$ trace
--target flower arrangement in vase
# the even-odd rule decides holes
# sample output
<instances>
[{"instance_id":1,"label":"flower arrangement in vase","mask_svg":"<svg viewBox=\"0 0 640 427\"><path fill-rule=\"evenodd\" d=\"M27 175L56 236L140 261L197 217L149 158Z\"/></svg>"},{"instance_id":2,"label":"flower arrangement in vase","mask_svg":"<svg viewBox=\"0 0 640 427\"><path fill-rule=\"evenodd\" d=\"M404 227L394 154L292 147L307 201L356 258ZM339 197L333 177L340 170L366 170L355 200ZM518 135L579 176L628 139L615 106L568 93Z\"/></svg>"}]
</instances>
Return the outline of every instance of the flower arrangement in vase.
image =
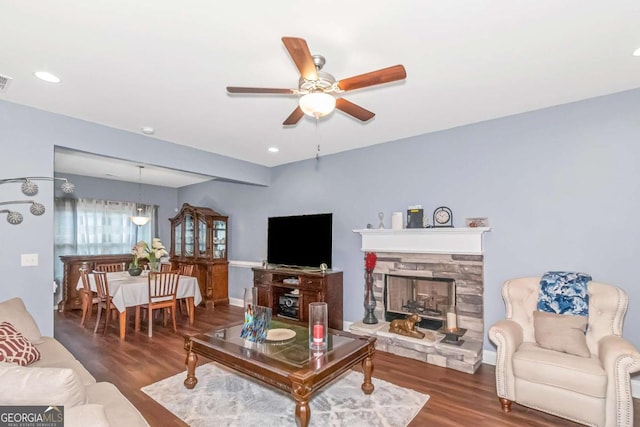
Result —
<instances>
[{"instance_id":1,"label":"flower arrangement in vase","mask_svg":"<svg viewBox=\"0 0 640 427\"><path fill-rule=\"evenodd\" d=\"M158 271L160 258L169 254L159 238L153 238L150 246L144 241L139 241L132 249L133 261L130 268L133 266L139 268L139 259L148 259L149 267L151 271Z\"/></svg>"},{"instance_id":2,"label":"flower arrangement in vase","mask_svg":"<svg viewBox=\"0 0 640 427\"><path fill-rule=\"evenodd\" d=\"M375 267L377 259L377 255L373 252L367 252L365 255L365 291L364 300L365 316L362 323L369 324L377 324L378 321L374 313L376 307L376 303L373 290L373 271Z\"/></svg>"}]
</instances>

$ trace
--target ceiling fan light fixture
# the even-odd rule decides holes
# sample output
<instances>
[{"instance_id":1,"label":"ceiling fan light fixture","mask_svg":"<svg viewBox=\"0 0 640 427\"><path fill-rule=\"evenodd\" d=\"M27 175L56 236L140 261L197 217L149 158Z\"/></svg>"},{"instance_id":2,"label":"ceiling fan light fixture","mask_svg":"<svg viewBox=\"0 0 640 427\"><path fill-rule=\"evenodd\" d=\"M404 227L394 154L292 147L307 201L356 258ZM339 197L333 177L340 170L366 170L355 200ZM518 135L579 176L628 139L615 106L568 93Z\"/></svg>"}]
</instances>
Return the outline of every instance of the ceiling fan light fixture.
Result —
<instances>
[{"instance_id":1,"label":"ceiling fan light fixture","mask_svg":"<svg viewBox=\"0 0 640 427\"><path fill-rule=\"evenodd\" d=\"M300 97L299 101L299 105L302 111L307 115L318 118L328 115L335 109L336 101L335 97L329 94L322 92L311 92Z\"/></svg>"}]
</instances>

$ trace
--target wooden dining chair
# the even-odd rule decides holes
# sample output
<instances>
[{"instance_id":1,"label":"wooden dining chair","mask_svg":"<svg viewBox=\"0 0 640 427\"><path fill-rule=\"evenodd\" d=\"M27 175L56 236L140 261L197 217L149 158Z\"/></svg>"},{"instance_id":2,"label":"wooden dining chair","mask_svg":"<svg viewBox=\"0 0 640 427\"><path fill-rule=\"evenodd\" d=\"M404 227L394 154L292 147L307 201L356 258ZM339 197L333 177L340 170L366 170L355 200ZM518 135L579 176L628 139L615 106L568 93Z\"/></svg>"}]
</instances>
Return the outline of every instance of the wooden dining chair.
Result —
<instances>
[{"instance_id":1,"label":"wooden dining chair","mask_svg":"<svg viewBox=\"0 0 640 427\"><path fill-rule=\"evenodd\" d=\"M124 271L124 263L113 263L109 264L101 264L96 266L96 270L100 272L120 272Z\"/></svg>"},{"instance_id":2,"label":"wooden dining chair","mask_svg":"<svg viewBox=\"0 0 640 427\"><path fill-rule=\"evenodd\" d=\"M89 270L81 268L80 273L81 281L84 287L79 291L81 299L82 307L82 315L80 325L84 327L84 326L88 313L88 317L91 318L93 306L94 304L98 304L100 300L96 293L92 291L90 285Z\"/></svg>"},{"instance_id":3,"label":"wooden dining chair","mask_svg":"<svg viewBox=\"0 0 640 427\"><path fill-rule=\"evenodd\" d=\"M92 273L96 286L97 294L99 299L96 323L94 329L94 333L97 333L98 328L103 310L106 310L103 335L105 335L111 318L112 311L116 309L111 300L111 297L109 291L107 276L107 272L95 271Z\"/></svg>"},{"instance_id":4,"label":"wooden dining chair","mask_svg":"<svg viewBox=\"0 0 640 427\"><path fill-rule=\"evenodd\" d=\"M180 275L189 276L193 276L194 274L194 264L180 264L179 269L178 268Z\"/></svg>"},{"instance_id":5,"label":"wooden dining chair","mask_svg":"<svg viewBox=\"0 0 640 427\"><path fill-rule=\"evenodd\" d=\"M163 325L166 326L166 320L167 310L170 310L174 332L177 332L176 319L176 297L179 275L177 271L170 271L168 272L157 272L148 274L148 286L149 298L148 303L136 306L135 313L135 320L136 330L139 330L140 320L140 310L143 309L148 311L147 315L148 319L148 336L152 338L153 310L163 309Z\"/></svg>"},{"instance_id":6,"label":"wooden dining chair","mask_svg":"<svg viewBox=\"0 0 640 427\"><path fill-rule=\"evenodd\" d=\"M180 264L178 270L180 275L185 276L194 276L194 264ZM185 314L189 315L189 307L187 303L185 298L181 298L179 301L179 305L181 314Z\"/></svg>"},{"instance_id":7,"label":"wooden dining chair","mask_svg":"<svg viewBox=\"0 0 640 427\"><path fill-rule=\"evenodd\" d=\"M160 272L164 272L171 271L172 269L172 265L169 263L161 263L160 266Z\"/></svg>"}]
</instances>

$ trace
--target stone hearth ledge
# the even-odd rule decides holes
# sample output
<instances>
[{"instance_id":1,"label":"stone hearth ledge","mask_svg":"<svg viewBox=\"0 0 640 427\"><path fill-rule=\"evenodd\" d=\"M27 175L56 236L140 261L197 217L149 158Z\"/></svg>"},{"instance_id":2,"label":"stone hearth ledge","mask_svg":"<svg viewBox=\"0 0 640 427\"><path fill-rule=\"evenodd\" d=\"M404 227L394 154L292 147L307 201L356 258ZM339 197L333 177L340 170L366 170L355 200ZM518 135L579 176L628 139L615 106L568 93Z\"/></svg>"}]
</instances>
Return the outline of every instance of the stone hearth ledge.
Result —
<instances>
[{"instance_id":1,"label":"stone hearth ledge","mask_svg":"<svg viewBox=\"0 0 640 427\"><path fill-rule=\"evenodd\" d=\"M436 340L418 339L388 332L390 323L382 320L378 324L370 325L360 321L353 323L350 327L350 332L358 335L373 336L377 337L375 349L421 361L438 366L452 369L471 374L475 373L482 362L482 341L462 336L463 344L459 346L440 342L445 336L432 330L415 328L424 332L433 332L436 336Z\"/></svg>"}]
</instances>

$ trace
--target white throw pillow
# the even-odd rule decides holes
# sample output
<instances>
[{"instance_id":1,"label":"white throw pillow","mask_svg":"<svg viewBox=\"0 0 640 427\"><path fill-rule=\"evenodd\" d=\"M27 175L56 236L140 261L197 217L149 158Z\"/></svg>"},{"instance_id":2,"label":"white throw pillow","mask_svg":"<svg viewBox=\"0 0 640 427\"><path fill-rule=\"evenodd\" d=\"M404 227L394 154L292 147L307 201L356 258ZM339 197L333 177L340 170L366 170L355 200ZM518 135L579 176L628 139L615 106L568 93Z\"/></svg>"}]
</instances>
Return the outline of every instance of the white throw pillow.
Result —
<instances>
[{"instance_id":1,"label":"white throw pillow","mask_svg":"<svg viewBox=\"0 0 640 427\"><path fill-rule=\"evenodd\" d=\"M12 299L0 302L0 322L9 322L33 344L41 344L43 341L41 337L41 333L35 321L31 315L27 310L21 298L12 298Z\"/></svg>"},{"instance_id":2,"label":"white throw pillow","mask_svg":"<svg viewBox=\"0 0 640 427\"><path fill-rule=\"evenodd\" d=\"M104 410L104 406L99 404L87 404L83 405L77 406L68 409L65 407L64 420L64 427L85 427L89 426L94 427L109 427L109 423Z\"/></svg>"},{"instance_id":3,"label":"white throw pillow","mask_svg":"<svg viewBox=\"0 0 640 427\"><path fill-rule=\"evenodd\" d=\"M71 407L87 403L85 388L82 384L78 375L74 370L68 368L24 367L14 364L0 363L0 405L43 405Z\"/></svg>"}]
</instances>

